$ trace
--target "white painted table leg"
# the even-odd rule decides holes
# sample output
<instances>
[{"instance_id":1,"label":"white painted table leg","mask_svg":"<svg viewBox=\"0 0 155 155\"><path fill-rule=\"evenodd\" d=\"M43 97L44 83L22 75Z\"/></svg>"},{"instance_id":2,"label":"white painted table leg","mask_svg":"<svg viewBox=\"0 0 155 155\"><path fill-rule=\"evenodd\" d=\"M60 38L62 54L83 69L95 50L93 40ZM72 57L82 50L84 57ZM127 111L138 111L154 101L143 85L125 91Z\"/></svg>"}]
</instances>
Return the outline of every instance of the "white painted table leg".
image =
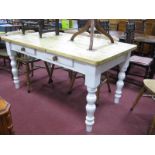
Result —
<instances>
[{"instance_id":1,"label":"white painted table leg","mask_svg":"<svg viewBox=\"0 0 155 155\"><path fill-rule=\"evenodd\" d=\"M91 132L92 131L92 127L94 123L94 113L96 109L96 103L95 105L96 99L96 93L97 89L95 88L91 88L87 87L87 89L88 93L86 98L87 100L86 110L87 114L85 124L86 122L86 130L87 132Z\"/></svg>"},{"instance_id":2,"label":"white painted table leg","mask_svg":"<svg viewBox=\"0 0 155 155\"><path fill-rule=\"evenodd\" d=\"M16 64L16 60L15 56L12 55L11 57L10 55L11 63L12 70L13 78L15 86L16 89L20 88L19 80L17 66Z\"/></svg>"},{"instance_id":3,"label":"white painted table leg","mask_svg":"<svg viewBox=\"0 0 155 155\"><path fill-rule=\"evenodd\" d=\"M122 95L122 89L124 85L124 81L126 74L125 73L129 65L129 62L130 52L126 60L126 61L121 64L120 65L120 71L118 75L118 80L116 86L117 86L115 94L114 103L118 104L120 99Z\"/></svg>"},{"instance_id":4,"label":"white painted table leg","mask_svg":"<svg viewBox=\"0 0 155 155\"><path fill-rule=\"evenodd\" d=\"M20 88L20 86L18 74L17 66L16 62L16 58L15 55L16 57L16 52L15 51L11 51L10 49L10 45L11 44L7 43L6 42L7 52L9 56L11 61L12 73L15 86L16 89Z\"/></svg>"},{"instance_id":5,"label":"white painted table leg","mask_svg":"<svg viewBox=\"0 0 155 155\"><path fill-rule=\"evenodd\" d=\"M86 97L87 102L86 109L86 113L87 113L85 122L86 124L86 130L87 132L91 132L93 127L94 121L95 120L94 113L96 109L96 97L97 99L96 94L97 88L100 83L101 74L98 71L96 67L92 66L88 66L86 75L85 76L85 84L87 88L88 93Z\"/></svg>"}]
</instances>

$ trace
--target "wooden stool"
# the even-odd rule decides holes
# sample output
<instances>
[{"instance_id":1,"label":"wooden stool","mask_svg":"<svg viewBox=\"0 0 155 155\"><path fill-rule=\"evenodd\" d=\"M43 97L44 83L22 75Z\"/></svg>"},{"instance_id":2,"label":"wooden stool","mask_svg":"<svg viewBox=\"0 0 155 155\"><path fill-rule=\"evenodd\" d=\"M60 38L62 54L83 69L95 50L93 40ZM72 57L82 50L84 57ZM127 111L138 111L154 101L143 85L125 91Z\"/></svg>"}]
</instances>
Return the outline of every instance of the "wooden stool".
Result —
<instances>
[{"instance_id":1,"label":"wooden stool","mask_svg":"<svg viewBox=\"0 0 155 155\"><path fill-rule=\"evenodd\" d=\"M15 133L13 131L13 127L11 115L10 108L10 104L0 97L0 135L7 135Z\"/></svg>"}]
</instances>

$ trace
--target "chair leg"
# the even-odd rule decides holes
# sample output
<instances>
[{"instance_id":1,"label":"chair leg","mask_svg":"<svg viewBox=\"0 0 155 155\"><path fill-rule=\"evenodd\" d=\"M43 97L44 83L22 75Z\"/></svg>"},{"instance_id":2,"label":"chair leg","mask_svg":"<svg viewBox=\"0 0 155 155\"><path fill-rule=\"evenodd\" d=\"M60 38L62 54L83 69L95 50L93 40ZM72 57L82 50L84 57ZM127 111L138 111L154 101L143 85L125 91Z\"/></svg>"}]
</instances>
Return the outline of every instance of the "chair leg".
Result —
<instances>
[{"instance_id":1,"label":"chair leg","mask_svg":"<svg viewBox=\"0 0 155 155\"><path fill-rule=\"evenodd\" d=\"M8 59L9 63L9 69L11 76L12 81L13 80L13 76L12 72L11 61L12 60Z\"/></svg>"},{"instance_id":2,"label":"chair leg","mask_svg":"<svg viewBox=\"0 0 155 155\"><path fill-rule=\"evenodd\" d=\"M50 72L50 70L47 62L44 61L45 66L49 77L49 81L48 82L49 84L53 82Z\"/></svg>"},{"instance_id":3,"label":"chair leg","mask_svg":"<svg viewBox=\"0 0 155 155\"><path fill-rule=\"evenodd\" d=\"M72 77L69 89L68 94L71 94L72 93L72 89L77 75L77 72L73 72L72 75Z\"/></svg>"},{"instance_id":4,"label":"chair leg","mask_svg":"<svg viewBox=\"0 0 155 155\"><path fill-rule=\"evenodd\" d=\"M148 131L148 134L151 135L152 135L155 129L155 116L154 116L150 127Z\"/></svg>"},{"instance_id":5,"label":"chair leg","mask_svg":"<svg viewBox=\"0 0 155 155\"><path fill-rule=\"evenodd\" d=\"M34 70L34 63L33 62L29 63L31 64L31 77L33 77L34 73L33 68Z\"/></svg>"},{"instance_id":6,"label":"chair leg","mask_svg":"<svg viewBox=\"0 0 155 155\"><path fill-rule=\"evenodd\" d=\"M69 69L68 74L70 81L72 81L73 71L70 70Z\"/></svg>"},{"instance_id":7,"label":"chair leg","mask_svg":"<svg viewBox=\"0 0 155 155\"><path fill-rule=\"evenodd\" d=\"M108 72L106 73L107 83L106 81L109 93L111 93L111 89L109 81L109 73Z\"/></svg>"},{"instance_id":8,"label":"chair leg","mask_svg":"<svg viewBox=\"0 0 155 155\"><path fill-rule=\"evenodd\" d=\"M145 80L148 76L149 72L149 67L150 66L146 67L145 76L144 74L144 78Z\"/></svg>"},{"instance_id":9,"label":"chair leg","mask_svg":"<svg viewBox=\"0 0 155 155\"><path fill-rule=\"evenodd\" d=\"M52 83L54 81L52 79L54 70L55 68L55 64L52 64L51 70L52 71L48 73L50 73L49 78L49 82L47 83Z\"/></svg>"},{"instance_id":10,"label":"chair leg","mask_svg":"<svg viewBox=\"0 0 155 155\"><path fill-rule=\"evenodd\" d=\"M144 86L140 91L133 104L131 108L130 107L130 111L133 111L135 107L138 103L138 102L142 96L143 94L146 90L146 88Z\"/></svg>"},{"instance_id":11,"label":"chair leg","mask_svg":"<svg viewBox=\"0 0 155 155\"><path fill-rule=\"evenodd\" d=\"M101 86L100 84L97 88L96 97L97 97L96 102L96 106L99 106L99 102L100 90Z\"/></svg>"},{"instance_id":12,"label":"chair leg","mask_svg":"<svg viewBox=\"0 0 155 155\"><path fill-rule=\"evenodd\" d=\"M30 76L29 78L30 70L29 63L26 63L26 71L27 85L27 92L30 93Z\"/></svg>"},{"instance_id":13,"label":"chair leg","mask_svg":"<svg viewBox=\"0 0 155 155\"><path fill-rule=\"evenodd\" d=\"M18 71L23 64L21 63L23 62L21 62L17 60L17 65Z\"/></svg>"},{"instance_id":14,"label":"chair leg","mask_svg":"<svg viewBox=\"0 0 155 155\"><path fill-rule=\"evenodd\" d=\"M6 59L4 57L3 60L4 66L6 66Z\"/></svg>"},{"instance_id":15,"label":"chair leg","mask_svg":"<svg viewBox=\"0 0 155 155\"><path fill-rule=\"evenodd\" d=\"M126 72L126 76L127 76L131 68L131 64L129 64L129 65Z\"/></svg>"}]
</instances>

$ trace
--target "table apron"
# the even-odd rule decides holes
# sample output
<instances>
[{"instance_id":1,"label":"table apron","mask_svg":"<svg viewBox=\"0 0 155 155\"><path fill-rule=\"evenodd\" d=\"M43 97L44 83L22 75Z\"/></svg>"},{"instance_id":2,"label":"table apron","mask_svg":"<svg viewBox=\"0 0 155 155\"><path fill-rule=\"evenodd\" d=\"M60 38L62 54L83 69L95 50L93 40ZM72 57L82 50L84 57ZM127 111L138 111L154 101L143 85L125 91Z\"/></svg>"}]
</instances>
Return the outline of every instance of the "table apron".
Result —
<instances>
[{"instance_id":1,"label":"table apron","mask_svg":"<svg viewBox=\"0 0 155 155\"><path fill-rule=\"evenodd\" d=\"M100 74L112 68L117 65L126 60L127 56L127 54L121 55L123 56L116 57L108 61L107 62L96 66L97 65L93 65L81 62L76 61L72 59L66 58L65 57L56 55L57 54L48 53L31 48L21 46L16 44L10 43L10 48L11 52L15 52L20 53L36 58L50 63L53 64L69 69L83 74L86 75L90 71L89 68L96 68ZM56 58L57 56L57 60L53 60L55 56Z\"/></svg>"}]
</instances>

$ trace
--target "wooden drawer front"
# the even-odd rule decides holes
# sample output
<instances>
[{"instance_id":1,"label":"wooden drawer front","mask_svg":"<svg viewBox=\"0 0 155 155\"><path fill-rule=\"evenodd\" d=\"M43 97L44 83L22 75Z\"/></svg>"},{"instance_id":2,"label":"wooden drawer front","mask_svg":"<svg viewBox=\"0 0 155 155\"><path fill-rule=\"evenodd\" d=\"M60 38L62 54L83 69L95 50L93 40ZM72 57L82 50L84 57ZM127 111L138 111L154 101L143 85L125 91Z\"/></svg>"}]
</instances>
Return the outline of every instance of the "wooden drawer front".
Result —
<instances>
[{"instance_id":1,"label":"wooden drawer front","mask_svg":"<svg viewBox=\"0 0 155 155\"><path fill-rule=\"evenodd\" d=\"M36 53L34 49L29 48L20 46L21 45L16 45L12 44L11 46L11 50L25 54L29 55L30 56L34 56Z\"/></svg>"},{"instance_id":2,"label":"wooden drawer front","mask_svg":"<svg viewBox=\"0 0 155 155\"><path fill-rule=\"evenodd\" d=\"M46 60L52 63L65 65L66 66L72 67L73 65L73 60L68 59L63 57L52 54L47 54L46 52L45 56Z\"/></svg>"}]
</instances>

